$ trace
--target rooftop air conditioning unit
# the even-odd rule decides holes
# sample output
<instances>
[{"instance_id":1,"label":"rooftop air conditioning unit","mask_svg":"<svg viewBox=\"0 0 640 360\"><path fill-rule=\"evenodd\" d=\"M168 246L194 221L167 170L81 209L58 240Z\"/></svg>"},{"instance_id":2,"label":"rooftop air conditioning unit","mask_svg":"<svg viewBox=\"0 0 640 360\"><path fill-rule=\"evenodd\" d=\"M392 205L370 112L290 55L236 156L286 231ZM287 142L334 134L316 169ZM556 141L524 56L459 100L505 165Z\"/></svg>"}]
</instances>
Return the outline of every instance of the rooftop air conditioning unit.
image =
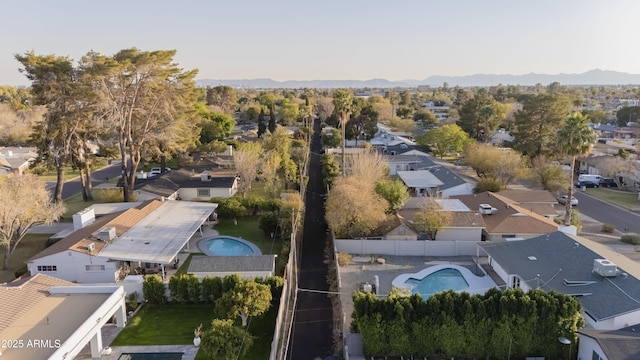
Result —
<instances>
[{"instance_id":1,"label":"rooftop air conditioning unit","mask_svg":"<svg viewBox=\"0 0 640 360\"><path fill-rule=\"evenodd\" d=\"M90 243L88 246L88 247L89 252L93 252L91 251L95 250L95 243Z\"/></svg>"},{"instance_id":2,"label":"rooftop air conditioning unit","mask_svg":"<svg viewBox=\"0 0 640 360\"><path fill-rule=\"evenodd\" d=\"M210 182L211 180L211 175L208 173L201 173L201 181L204 182Z\"/></svg>"},{"instance_id":3,"label":"rooftop air conditioning unit","mask_svg":"<svg viewBox=\"0 0 640 360\"><path fill-rule=\"evenodd\" d=\"M618 272L617 265L605 259L594 259L593 267L593 271L601 276L606 277L613 277L617 276Z\"/></svg>"},{"instance_id":4,"label":"rooftop air conditioning unit","mask_svg":"<svg viewBox=\"0 0 640 360\"><path fill-rule=\"evenodd\" d=\"M109 242L116 238L116 228L114 227L105 227L99 231L97 236L99 241Z\"/></svg>"}]
</instances>

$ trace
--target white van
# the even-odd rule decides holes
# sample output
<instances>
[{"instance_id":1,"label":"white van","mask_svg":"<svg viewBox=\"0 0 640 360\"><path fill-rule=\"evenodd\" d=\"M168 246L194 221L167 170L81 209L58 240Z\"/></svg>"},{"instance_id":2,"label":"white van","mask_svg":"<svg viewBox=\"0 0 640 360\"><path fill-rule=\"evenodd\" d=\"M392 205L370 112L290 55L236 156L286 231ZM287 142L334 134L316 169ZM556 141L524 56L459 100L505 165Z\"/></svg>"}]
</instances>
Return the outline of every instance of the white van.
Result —
<instances>
[{"instance_id":1,"label":"white van","mask_svg":"<svg viewBox=\"0 0 640 360\"><path fill-rule=\"evenodd\" d=\"M600 182L603 178L602 176L598 175L585 174L581 174L580 176L579 174L578 181L581 182L585 181L590 182L592 182L596 184L600 184Z\"/></svg>"}]
</instances>

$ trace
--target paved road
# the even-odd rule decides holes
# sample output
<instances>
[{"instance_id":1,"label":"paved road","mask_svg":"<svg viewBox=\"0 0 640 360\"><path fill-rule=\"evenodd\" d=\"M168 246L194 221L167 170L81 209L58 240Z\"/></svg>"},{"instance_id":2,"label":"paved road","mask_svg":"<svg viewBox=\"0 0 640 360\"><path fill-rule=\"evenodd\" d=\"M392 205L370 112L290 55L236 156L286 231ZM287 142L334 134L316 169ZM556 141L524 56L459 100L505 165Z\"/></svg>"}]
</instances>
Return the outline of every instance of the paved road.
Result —
<instances>
[{"instance_id":1,"label":"paved road","mask_svg":"<svg viewBox=\"0 0 640 360\"><path fill-rule=\"evenodd\" d=\"M614 225L616 230L623 231L626 229L631 232L640 233L640 216L635 213L608 203L590 196L578 190L573 195L578 199L579 203L577 207L580 213L592 218L600 222Z\"/></svg>"},{"instance_id":2,"label":"paved road","mask_svg":"<svg viewBox=\"0 0 640 360\"><path fill-rule=\"evenodd\" d=\"M120 176L121 171L120 162L113 164L99 170L93 171L91 176L92 180L92 184L94 187L104 182L108 179L111 179ZM82 187L79 179L75 179L66 181L63 187L63 199L66 199L81 192ZM55 190L56 181L47 181L47 189L52 192Z\"/></svg>"},{"instance_id":3,"label":"paved road","mask_svg":"<svg viewBox=\"0 0 640 360\"><path fill-rule=\"evenodd\" d=\"M330 290L327 282L328 266L324 262L324 252L328 240L327 227L324 217L324 189L321 171L321 164L320 123L317 119L314 125L314 133L311 146L311 154L309 170L309 178L306 197L306 207L299 273L299 288L326 291ZM286 359L293 360L312 360L318 357L322 359L332 354L332 312L331 303L326 293L319 293L299 291L294 315L292 335Z\"/></svg>"}]
</instances>

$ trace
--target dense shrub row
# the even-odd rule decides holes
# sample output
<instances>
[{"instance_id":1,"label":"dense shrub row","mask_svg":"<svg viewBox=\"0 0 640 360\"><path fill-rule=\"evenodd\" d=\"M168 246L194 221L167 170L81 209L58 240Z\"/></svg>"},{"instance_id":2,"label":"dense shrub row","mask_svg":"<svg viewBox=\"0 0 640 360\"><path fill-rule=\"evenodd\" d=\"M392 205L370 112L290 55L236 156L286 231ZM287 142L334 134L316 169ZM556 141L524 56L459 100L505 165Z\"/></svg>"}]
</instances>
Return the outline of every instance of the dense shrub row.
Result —
<instances>
[{"instance_id":1,"label":"dense shrub row","mask_svg":"<svg viewBox=\"0 0 640 360\"><path fill-rule=\"evenodd\" d=\"M262 214L266 212L279 212L281 207L282 202L278 199L266 199L255 197L249 197L243 198L236 196L232 197L226 198L213 198L211 201L218 204L216 212L221 218L231 219L246 216L253 216Z\"/></svg>"},{"instance_id":2,"label":"dense shrub row","mask_svg":"<svg viewBox=\"0 0 640 360\"><path fill-rule=\"evenodd\" d=\"M159 275L147 275L144 280L143 287L143 293L146 301L153 304L163 304L168 302L185 303L200 303L198 302L212 303L226 292L235 287L242 281L238 274L228 275L223 278L217 277L204 277L201 283L195 275L181 274L170 278L168 286L170 295L167 299L165 285ZM261 278L254 279L258 283L267 285L271 288L272 298L279 300L283 284L283 278L276 276Z\"/></svg>"},{"instance_id":3,"label":"dense shrub row","mask_svg":"<svg viewBox=\"0 0 640 360\"><path fill-rule=\"evenodd\" d=\"M585 325L581 313L581 306L576 298L553 292L533 290L525 294L521 289L507 290L491 289L483 295L472 295L450 291L436 294L425 301L419 295L407 296L392 295L384 299L378 299L374 294L355 293L352 329L363 336L364 351L367 356L429 356L460 357L469 359L490 358L506 359L510 357L541 356L558 359L564 349L556 338L563 336L575 343L577 329Z\"/></svg>"}]
</instances>

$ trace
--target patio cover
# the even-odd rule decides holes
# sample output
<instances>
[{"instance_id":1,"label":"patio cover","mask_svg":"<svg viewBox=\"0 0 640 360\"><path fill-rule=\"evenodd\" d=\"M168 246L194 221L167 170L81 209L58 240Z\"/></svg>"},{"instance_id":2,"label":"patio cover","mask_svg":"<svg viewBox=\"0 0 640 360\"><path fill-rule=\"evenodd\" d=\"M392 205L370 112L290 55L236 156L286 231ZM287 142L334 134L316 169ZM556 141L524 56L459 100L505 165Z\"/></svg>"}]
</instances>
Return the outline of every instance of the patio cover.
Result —
<instances>
[{"instance_id":1,"label":"patio cover","mask_svg":"<svg viewBox=\"0 0 640 360\"><path fill-rule=\"evenodd\" d=\"M115 239L100 252L98 256L116 260L135 261L164 264L170 263L217 207L217 204L196 202L165 200L163 204L139 222L132 228L121 236Z\"/></svg>"}]
</instances>

